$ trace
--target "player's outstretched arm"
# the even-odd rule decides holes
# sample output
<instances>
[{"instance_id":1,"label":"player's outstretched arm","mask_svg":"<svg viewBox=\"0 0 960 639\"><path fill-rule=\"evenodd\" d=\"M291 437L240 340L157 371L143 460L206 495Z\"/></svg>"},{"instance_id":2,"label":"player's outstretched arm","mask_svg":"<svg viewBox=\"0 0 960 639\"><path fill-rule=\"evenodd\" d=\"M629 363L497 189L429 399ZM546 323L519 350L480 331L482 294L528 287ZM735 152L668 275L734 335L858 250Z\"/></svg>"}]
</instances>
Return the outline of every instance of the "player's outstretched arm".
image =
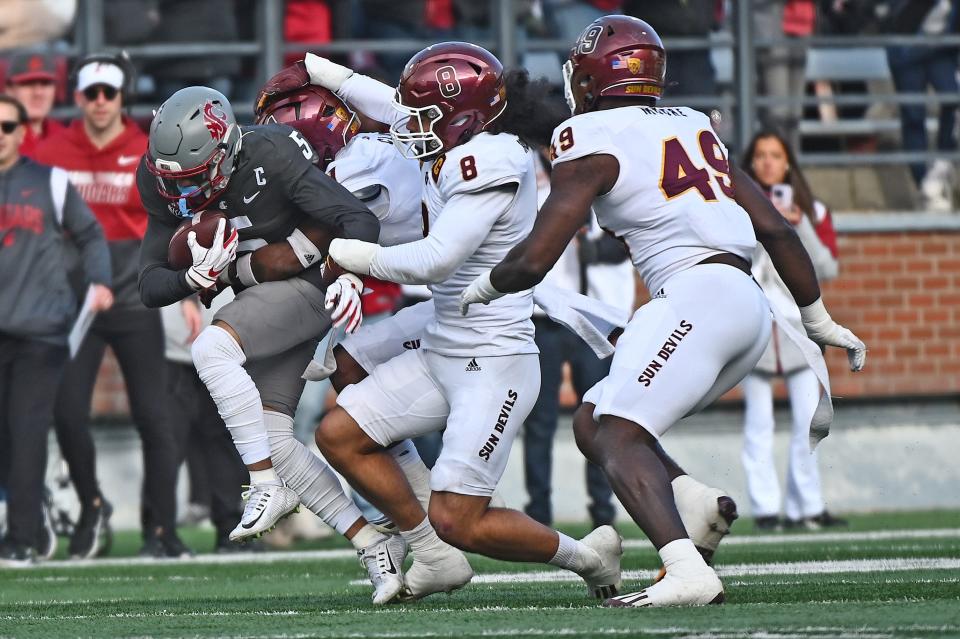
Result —
<instances>
[{"instance_id":1,"label":"player's outstretched arm","mask_svg":"<svg viewBox=\"0 0 960 639\"><path fill-rule=\"evenodd\" d=\"M395 89L370 77L355 72L349 68L312 53L307 53L304 62L311 84L322 86L336 93L355 109L372 119L385 124L391 124L405 117L391 105Z\"/></svg>"},{"instance_id":2,"label":"player's outstretched arm","mask_svg":"<svg viewBox=\"0 0 960 639\"><path fill-rule=\"evenodd\" d=\"M335 262L347 270L402 284L430 284L442 282L450 277L480 246L503 211L508 209L517 192L517 184L512 182L486 189L482 191L456 194L447 202L427 236L417 241L385 247L371 243L337 239L330 243L330 256Z\"/></svg>"},{"instance_id":3,"label":"player's outstretched arm","mask_svg":"<svg viewBox=\"0 0 960 639\"><path fill-rule=\"evenodd\" d=\"M807 252L792 226L773 206L754 181L740 169L735 169L732 174L736 200L747 212L751 219L758 239L770 256L772 262L800 308L803 324L810 339L821 345L831 345L846 349L851 369L855 371L861 370L865 362L866 350L864 343L849 330L833 321L824 306L813 265Z\"/></svg>"},{"instance_id":4,"label":"player's outstretched arm","mask_svg":"<svg viewBox=\"0 0 960 639\"><path fill-rule=\"evenodd\" d=\"M615 183L619 174L619 163L613 156L599 153L556 164L551 177L551 193L541 208L531 232L523 241L516 245L494 269L479 276L461 295L461 312L465 315L471 303L487 303L504 295L529 289L543 280L577 232L586 223L594 198L609 191Z\"/></svg>"}]
</instances>

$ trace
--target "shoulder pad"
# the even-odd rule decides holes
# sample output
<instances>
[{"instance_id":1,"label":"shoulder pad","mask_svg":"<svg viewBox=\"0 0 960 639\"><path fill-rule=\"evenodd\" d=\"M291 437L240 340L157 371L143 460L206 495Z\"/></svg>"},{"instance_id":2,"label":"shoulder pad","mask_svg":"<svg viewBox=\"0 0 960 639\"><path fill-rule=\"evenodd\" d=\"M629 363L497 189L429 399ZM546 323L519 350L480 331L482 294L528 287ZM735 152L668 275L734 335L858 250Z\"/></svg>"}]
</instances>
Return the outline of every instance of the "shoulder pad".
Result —
<instances>
[{"instance_id":1,"label":"shoulder pad","mask_svg":"<svg viewBox=\"0 0 960 639\"><path fill-rule=\"evenodd\" d=\"M551 139L550 154L550 159L553 164L580 158L591 154L613 153L610 138L602 119L603 112L593 112L575 116L561 123L554 131Z\"/></svg>"},{"instance_id":2,"label":"shoulder pad","mask_svg":"<svg viewBox=\"0 0 960 639\"><path fill-rule=\"evenodd\" d=\"M436 159L430 172L442 194L447 197L460 193L476 192L511 182L519 182L524 174L529 170L532 159L532 152L520 139L513 135L503 133L495 135L481 133L466 143L457 147Z\"/></svg>"}]
</instances>

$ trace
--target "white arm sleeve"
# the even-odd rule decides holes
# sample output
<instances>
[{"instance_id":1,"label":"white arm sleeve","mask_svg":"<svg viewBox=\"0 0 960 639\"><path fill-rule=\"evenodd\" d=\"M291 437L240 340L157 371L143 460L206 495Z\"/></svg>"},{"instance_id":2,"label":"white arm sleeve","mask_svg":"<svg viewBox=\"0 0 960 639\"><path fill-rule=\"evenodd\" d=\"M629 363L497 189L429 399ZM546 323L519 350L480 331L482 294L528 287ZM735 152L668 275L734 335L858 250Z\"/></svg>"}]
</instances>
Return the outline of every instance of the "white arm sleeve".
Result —
<instances>
[{"instance_id":1,"label":"white arm sleeve","mask_svg":"<svg viewBox=\"0 0 960 639\"><path fill-rule=\"evenodd\" d=\"M377 278L402 284L429 284L442 282L450 277L478 248L485 239L501 213L508 210L516 194L515 185L505 185L501 187L479 192L453 195L447 202L427 237L421 240L395 246L378 248L370 264L370 275Z\"/></svg>"},{"instance_id":2,"label":"white arm sleeve","mask_svg":"<svg viewBox=\"0 0 960 639\"><path fill-rule=\"evenodd\" d=\"M338 94L352 106L365 115L377 121L387 124L391 124L406 117L392 106L395 89L370 77L359 73L355 73L343 82Z\"/></svg>"}]
</instances>

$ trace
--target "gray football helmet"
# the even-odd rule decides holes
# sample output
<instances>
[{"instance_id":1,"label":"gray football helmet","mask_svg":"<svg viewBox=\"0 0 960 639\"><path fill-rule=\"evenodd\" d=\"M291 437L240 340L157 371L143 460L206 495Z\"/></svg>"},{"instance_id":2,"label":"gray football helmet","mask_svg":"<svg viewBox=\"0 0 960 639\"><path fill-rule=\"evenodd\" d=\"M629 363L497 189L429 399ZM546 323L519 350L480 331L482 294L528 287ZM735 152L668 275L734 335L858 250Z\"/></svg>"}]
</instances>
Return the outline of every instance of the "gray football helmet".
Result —
<instances>
[{"instance_id":1,"label":"gray football helmet","mask_svg":"<svg viewBox=\"0 0 960 639\"><path fill-rule=\"evenodd\" d=\"M235 166L240 147L241 133L231 106L225 96L216 90L202 86L192 86L179 90L164 102L157 111L150 126L147 160L147 167L157 178L158 193L165 198L177 201L181 215L188 217L203 209L225 189Z\"/></svg>"}]
</instances>

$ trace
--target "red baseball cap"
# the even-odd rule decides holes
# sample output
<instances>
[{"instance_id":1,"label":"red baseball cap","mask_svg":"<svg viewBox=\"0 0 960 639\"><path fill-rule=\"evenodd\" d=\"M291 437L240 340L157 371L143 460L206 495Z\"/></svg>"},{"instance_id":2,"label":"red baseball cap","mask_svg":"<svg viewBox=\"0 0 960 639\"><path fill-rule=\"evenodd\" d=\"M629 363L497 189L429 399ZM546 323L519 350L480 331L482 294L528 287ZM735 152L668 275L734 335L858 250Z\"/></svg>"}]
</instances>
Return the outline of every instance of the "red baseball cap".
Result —
<instances>
[{"instance_id":1,"label":"red baseball cap","mask_svg":"<svg viewBox=\"0 0 960 639\"><path fill-rule=\"evenodd\" d=\"M57 77L57 71L55 59L52 54L41 52L19 53L13 55L8 66L7 80L8 84L17 84L40 80L56 81Z\"/></svg>"}]
</instances>

